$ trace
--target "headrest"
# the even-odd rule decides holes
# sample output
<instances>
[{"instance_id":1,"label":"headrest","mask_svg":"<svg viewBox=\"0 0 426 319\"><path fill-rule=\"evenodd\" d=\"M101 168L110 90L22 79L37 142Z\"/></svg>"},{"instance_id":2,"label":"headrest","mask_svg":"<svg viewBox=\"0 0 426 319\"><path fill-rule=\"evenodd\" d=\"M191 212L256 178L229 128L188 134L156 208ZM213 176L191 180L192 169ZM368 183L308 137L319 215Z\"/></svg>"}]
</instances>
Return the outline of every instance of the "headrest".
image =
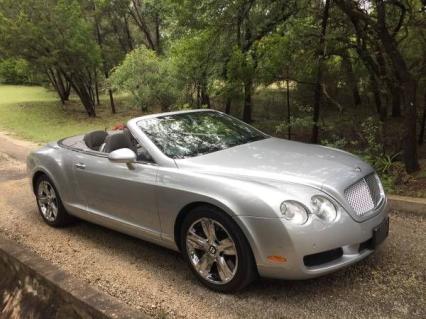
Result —
<instances>
[{"instance_id":1,"label":"headrest","mask_svg":"<svg viewBox=\"0 0 426 319\"><path fill-rule=\"evenodd\" d=\"M83 139L85 143L90 149L98 151L100 146L103 144L108 134L107 132L98 130L100 131L94 131L86 134Z\"/></svg>"},{"instance_id":2,"label":"headrest","mask_svg":"<svg viewBox=\"0 0 426 319\"><path fill-rule=\"evenodd\" d=\"M108 135L106 139L105 140L105 145L103 151L107 153L109 153L118 149L124 148L128 148L136 152L135 146L134 145L131 141L128 135L122 132L114 134Z\"/></svg>"}]
</instances>

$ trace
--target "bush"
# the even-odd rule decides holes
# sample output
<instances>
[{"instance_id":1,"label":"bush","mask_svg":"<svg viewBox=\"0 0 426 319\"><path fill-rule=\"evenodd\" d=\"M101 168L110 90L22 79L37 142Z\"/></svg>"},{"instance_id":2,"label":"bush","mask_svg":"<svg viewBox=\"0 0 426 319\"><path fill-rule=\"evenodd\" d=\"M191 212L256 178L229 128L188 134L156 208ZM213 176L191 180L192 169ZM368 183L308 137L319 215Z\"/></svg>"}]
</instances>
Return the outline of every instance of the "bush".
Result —
<instances>
[{"instance_id":1,"label":"bush","mask_svg":"<svg viewBox=\"0 0 426 319\"><path fill-rule=\"evenodd\" d=\"M0 61L0 82L8 84L28 84L32 82L32 72L28 63L28 62L22 59L17 59L11 58Z\"/></svg>"},{"instance_id":2,"label":"bush","mask_svg":"<svg viewBox=\"0 0 426 319\"><path fill-rule=\"evenodd\" d=\"M372 117L368 117L361 125L360 141L350 143L345 139L335 135L329 140L325 140L321 141L322 144L327 146L344 149L353 146L357 146L358 149L361 145L365 146L363 150L354 152L372 165L381 178L384 188L388 191L393 191L395 184L406 183L408 176L402 166L396 162L396 158L400 155L399 153L391 155L386 154L384 146L382 142L383 138L383 129L381 124Z\"/></svg>"},{"instance_id":3,"label":"bush","mask_svg":"<svg viewBox=\"0 0 426 319\"><path fill-rule=\"evenodd\" d=\"M110 78L110 83L113 89L117 89L127 91L131 93L137 105L144 111L148 110L150 106L160 105L163 111L170 109L176 102L179 95L179 91L176 84L176 79L174 70L170 61L166 58L159 57L155 52L144 47L139 47L128 54L122 64L115 68Z\"/></svg>"}]
</instances>

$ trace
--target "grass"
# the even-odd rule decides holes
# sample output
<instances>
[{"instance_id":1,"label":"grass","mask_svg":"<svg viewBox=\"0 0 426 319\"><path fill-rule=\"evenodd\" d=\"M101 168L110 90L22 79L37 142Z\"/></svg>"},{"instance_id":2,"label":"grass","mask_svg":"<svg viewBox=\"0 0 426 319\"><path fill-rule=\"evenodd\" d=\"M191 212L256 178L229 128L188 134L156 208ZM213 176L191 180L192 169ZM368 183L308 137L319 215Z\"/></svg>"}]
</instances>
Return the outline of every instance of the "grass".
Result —
<instances>
[{"instance_id":1,"label":"grass","mask_svg":"<svg viewBox=\"0 0 426 319\"><path fill-rule=\"evenodd\" d=\"M16 135L21 138L39 143L44 143L65 137L79 134L98 129L109 129L119 123L125 123L130 118L142 115L140 110L132 106L129 97L121 95L115 98L116 102L117 114L112 115L109 106L109 100L105 97L101 98L101 105L97 107L97 118L88 118L77 98L73 97L65 106L61 105L55 93L40 86L28 86L0 85L0 129ZM255 97L256 108L254 108L255 126L272 135L277 135L275 127L285 119L284 96L282 92L264 90L257 93ZM350 140L357 139L357 135L353 133L353 127L359 126L363 119L372 114L370 110L358 110L354 111L349 108L344 113L340 115L330 111L331 116L327 116L326 122L333 127L331 131L340 133ZM394 193L409 196L426 197L426 159L421 161L421 170L399 185L395 185ZM295 139L309 141L310 129L293 130ZM233 114L239 116L242 112L241 105L233 104ZM419 149L420 158L425 158L426 152L426 145ZM398 129L396 125L391 125L394 129ZM285 137L285 132L283 132L280 136ZM348 122L353 124L348 126Z\"/></svg>"},{"instance_id":2,"label":"grass","mask_svg":"<svg viewBox=\"0 0 426 319\"><path fill-rule=\"evenodd\" d=\"M122 123L133 117L143 114L138 109L126 106L130 104L126 96L118 96L116 100L117 114L111 115L107 98L101 98L101 105L97 107L97 118L88 118L83 108L76 98L72 98L65 106L62 106L55 93L42 87L36 86L28 86L0 85L0 130L4 130L24 139L39 143L44 143L65 137L99 129L111 128L118 123Z\"/></svg>"}]
</instances>

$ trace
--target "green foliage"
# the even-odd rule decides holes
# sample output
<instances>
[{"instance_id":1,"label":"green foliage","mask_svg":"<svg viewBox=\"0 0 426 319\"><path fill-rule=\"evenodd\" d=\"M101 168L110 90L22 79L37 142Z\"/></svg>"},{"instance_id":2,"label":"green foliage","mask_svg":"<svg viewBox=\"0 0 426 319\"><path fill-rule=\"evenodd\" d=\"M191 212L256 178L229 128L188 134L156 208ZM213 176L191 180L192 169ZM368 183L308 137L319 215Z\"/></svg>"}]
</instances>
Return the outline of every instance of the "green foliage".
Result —
<instances>
[{"instance_id":1,"label":"green foliage","mask_svg":"<svg viewBox=\"0 0 426 319\"><path fill-rule=\"evenodd\" d=\"M167 110L175 104L179 96L179 91L176 85L176 78L172 63L169 59L158 56L155 52L144 47L139 47L128 54L123 62L119 66L115 68L111 76L110 81L113 88L130 92L132 95L136 104L143 110L148 110L151 106L160 105L163 110Z\"/></svg>"},{"instance_id":2,"label":"green foliage","mask_svg":"<svg viewBox=\"0 0 426 319\"><path fill-rule=\"evenodd\" d=\"M217 57L217 52L214 47L215 43L212 40L214 37L209 30L205 31L197 32L190 36L183 37L173 43L169 54L174 70L179 70L179 72L175 72L176 79L178 82L179 87L183 87L186 96L185 99L188 102L192 102L192 97L195 93L198 87L204 86L207 92L212 84L210 80L215 74L216 70L215 60Z\"/></svg>"},{"instance_id":3,"label":"green foliage","mask_svg":"<svg viewBox=\"0 0 426 319\"><path fill-rule=\"evenodd\" d=\"M13 84L28 84L32 83L34 78L33 73L29 64L26 60L13 58L3 59L5 60L0 61L0 83Z\"/></svg>"},{"instance_id":4,"label":"green foliage","mask_svg":"<svg viewBox=\"0 0 426 319\"><path fill-rule=\"evenodd\" d=\"M287 131L289 127L291 128L302 129L306 129L311 127L312 125L312 118L309 116L305 116L301 117L291 116L290 118L290 122L283 122L276 126L276 129L275 127L277 133L282 133Z\"/></svg>"},{"instance_id":5,"label":"green foliage","mask_svg":"<svg viewBox=\"0 0 426 319\"><path fill-rule=\"evenodd\" d=\"M360 141L349 141L345 138L333 135L331 139L325 139L321 141L321 144L331 147L342 149L349 148L356 146L355 153L372 165L381 178L384 188L388 191L393 191L395 182L400 176L395 174L397 171L396 160L400 153L390 155L385 153L382 141L383 128L380 122L372 117L367 117L361 125ZM365 146L361 149L359 148Z\"/></svg>"},{"instance_id":6,"label":"green foliage","mask_svg":"<svg viewBox=\"0 0 426 319\"><path fill-rule=\"evenodd\" d=\"M368 117L361 125L361 138L366 142L366 147L364 150L364 158L370 162L374 164L378 158L384 157L384 149L382 144L380 141L382 140L381 137L383 133L382 131L382 127L381 123L372 117Z\"/></svg>"}]
</instances>

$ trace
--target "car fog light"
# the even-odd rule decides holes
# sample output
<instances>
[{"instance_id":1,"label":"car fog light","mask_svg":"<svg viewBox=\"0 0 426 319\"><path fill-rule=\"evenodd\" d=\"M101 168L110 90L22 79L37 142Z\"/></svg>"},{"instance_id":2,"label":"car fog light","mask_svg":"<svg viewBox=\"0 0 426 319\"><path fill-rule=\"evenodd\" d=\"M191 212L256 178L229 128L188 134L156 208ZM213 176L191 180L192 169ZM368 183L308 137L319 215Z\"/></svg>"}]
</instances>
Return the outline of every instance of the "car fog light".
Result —
<instances>
[{"instance_id":1,"label":"car fog light","mask_svg":"<svg viewBox=\"0 0 426 319\"><path fill-rule=\"evenodd\" d=\"M331 222L335 219L337 215L337 211L335 206L331 201L326 198L322 196L313 196L311 201L312 205L312 213L322 220L327 222Z\"/></svg>"},{"instance_id":2,"label":"car fog light","mask_svg":"<svg viewBox=\"0 0 426 319\"><path fill-rule=\"evenodd\" d=\"M295 201L286 201L281 204L280 210L284 218L294 223L299 225L303 224L307 221L308 217L308 213L306 209L302 204Z\"/></svg>"}]
</instances>

